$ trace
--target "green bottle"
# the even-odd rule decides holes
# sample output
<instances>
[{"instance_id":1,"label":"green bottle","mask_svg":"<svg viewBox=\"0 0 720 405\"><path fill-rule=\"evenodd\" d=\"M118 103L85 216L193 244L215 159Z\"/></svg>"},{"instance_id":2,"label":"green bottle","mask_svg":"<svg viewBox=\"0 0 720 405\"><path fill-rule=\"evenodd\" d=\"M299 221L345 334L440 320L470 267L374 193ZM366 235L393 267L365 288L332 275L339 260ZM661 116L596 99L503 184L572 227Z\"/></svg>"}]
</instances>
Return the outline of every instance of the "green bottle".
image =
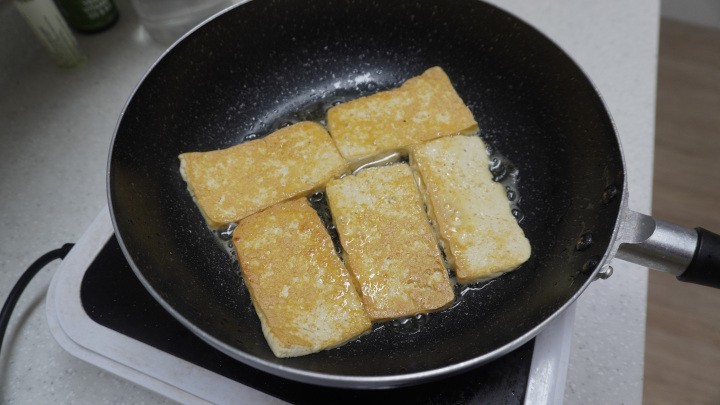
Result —
<instances>
[{"instance_id":1,"label":"green bottle","mask_svg":"<svg viewBox=\"0 0 720 405\"><path fill-rule=\"evenodd\" d=\"M118 18L118 12L116 7L112 0L55 0L56 3L62 14L72 28L78 31L88 33L97 32L108 28L116 22Z\"/></svg>"}]
</instances>

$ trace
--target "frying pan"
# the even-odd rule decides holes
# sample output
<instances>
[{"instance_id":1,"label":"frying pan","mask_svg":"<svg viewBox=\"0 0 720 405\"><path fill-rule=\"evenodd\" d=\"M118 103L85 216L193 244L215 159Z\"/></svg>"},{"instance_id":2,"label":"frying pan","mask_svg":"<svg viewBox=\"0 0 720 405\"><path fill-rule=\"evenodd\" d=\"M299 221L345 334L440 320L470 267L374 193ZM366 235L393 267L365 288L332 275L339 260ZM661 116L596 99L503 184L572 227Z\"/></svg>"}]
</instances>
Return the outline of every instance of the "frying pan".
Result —
<instances>
[{"instance_id":1,"label":"frying pan","mask_svg":"<svg viewBox=\"0 0 720 405\"><path fill-rule=\"evenodd\" d=\"M358 388L380 388L412 384L444 377L488 362L526 343L571 303L595 278L608 276L609 260L616 256L679 274L684 279L718 286L720 238L706 231L682 228L627 210L627 182L621 150L611 118L596 90L575 63L546 37L514 16L477 0L364 0L255 0L227 10L181 39L153 66L127 103L117 127L109 159L108 192L114 227L124 253L143 285L177 319L211 345L241 362L283 377L321 385ZM482 136L501 156L505 173L518 173L516 206L519 220L533 248L531 259L515 271L489 282L458 288L455 306L437 313L376 325L371 333L338 348L303 357L279 359L271 353L239 273L238 264L208 228L179 175L178 153L226 148L269 133L283 125L304 119L321 120L332 103L391 88L435 65L443 67L478 121Z\"/></svg>"}]
</instances>

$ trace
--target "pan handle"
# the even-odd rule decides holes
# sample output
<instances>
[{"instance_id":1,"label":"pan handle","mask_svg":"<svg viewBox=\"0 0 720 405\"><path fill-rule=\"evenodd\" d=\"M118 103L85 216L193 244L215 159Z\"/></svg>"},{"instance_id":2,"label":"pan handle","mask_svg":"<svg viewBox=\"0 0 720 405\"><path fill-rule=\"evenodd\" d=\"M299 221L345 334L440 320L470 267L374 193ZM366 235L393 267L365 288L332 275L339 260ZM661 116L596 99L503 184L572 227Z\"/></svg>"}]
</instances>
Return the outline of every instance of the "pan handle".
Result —
<instances>
[{"instance_id":1,"label":"pan handle","mask_svg":"<svg viewBox=\"0 0 720 405\"><path fill-rule=\"evenodd\" d=\"M617 258L673 274L678 278L678 280L712 287L720 288L720 235L714 233L701 228L686 228L673 224L658 220L650 216L628 210L621 225L620 244L618 248Z\"/></svg>"}]
</instances>

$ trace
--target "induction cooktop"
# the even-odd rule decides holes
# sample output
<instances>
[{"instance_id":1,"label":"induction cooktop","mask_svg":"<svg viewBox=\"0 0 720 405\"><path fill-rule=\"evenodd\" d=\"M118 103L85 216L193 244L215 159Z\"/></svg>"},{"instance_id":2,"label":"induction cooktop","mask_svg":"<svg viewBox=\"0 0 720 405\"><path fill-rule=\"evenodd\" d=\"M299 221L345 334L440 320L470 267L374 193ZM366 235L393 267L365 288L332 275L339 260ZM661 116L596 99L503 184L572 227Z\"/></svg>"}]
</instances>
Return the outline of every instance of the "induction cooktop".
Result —
<instances>
[{"instance_id":1,"label":"induction cooktop","mask_svg":"<svg viewBox=\"0 0 720 405\"><path fill-rule=\"evenodd\" d=\"M326 403L365 404L380 400L422 404L502 403L510 404L561 403L565 386L574 316L574 305L556 319L537 337L519 348L492 362L466 372L437 381L401 388L378 390L360 390L323 387L289 380L250 367L213 348L178 322L157 303L137 279L123 255L114 233L107 206L99 214L58 269L49 289L46 309L51 332L60 345L73 355L146 388L183 403L265 403L322 404Z\"/></svg>"}]
</instances>

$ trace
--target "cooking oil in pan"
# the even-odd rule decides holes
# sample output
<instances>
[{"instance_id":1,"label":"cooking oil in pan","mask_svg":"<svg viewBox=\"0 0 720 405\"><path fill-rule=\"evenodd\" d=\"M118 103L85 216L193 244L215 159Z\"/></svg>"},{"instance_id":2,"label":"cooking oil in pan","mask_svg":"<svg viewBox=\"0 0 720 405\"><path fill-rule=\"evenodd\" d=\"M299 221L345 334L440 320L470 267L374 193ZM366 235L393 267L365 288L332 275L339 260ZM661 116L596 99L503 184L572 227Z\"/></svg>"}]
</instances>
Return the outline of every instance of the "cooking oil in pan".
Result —
<instances>
[{"instance_id":1,"label":"cooking oil in pan","mask_svg":"<svg viewBox=\"0 0 720 405\"><path fill-rule=\"evenodd\" d=\"M221 229L217 229L213 230L213 234L218 244L229 256L231 258L233 271L240 276L240 270L238 258L232 241L233 233L238 224L233 222L229 224L225 227Z\"/></svg>"},{"instance_id":2,"label":"cooking oil in pan","mask_svg":"<svg viewBox=\"0 0 720 405\"><path fill-rule=\"evenodd\" d=\"M388 322L388 325L393 332L401 334L412 334L417 333L422 330L422 329L428 321L428 314L419 314L414 316L396 319Z\"/></svg>"}]
</instances>

